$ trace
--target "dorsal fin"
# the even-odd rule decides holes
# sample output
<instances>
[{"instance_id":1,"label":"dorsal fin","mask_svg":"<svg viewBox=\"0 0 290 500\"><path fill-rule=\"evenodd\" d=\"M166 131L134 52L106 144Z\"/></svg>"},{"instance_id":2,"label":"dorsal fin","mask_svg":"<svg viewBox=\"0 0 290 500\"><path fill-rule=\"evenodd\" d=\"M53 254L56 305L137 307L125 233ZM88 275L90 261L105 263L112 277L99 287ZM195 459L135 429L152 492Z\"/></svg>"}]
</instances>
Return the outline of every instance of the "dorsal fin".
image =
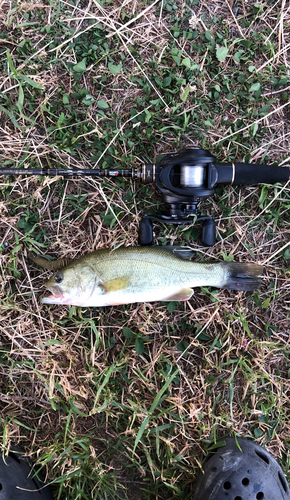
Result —
<instances>
[{"instance_id":1,"label":"dorsal fin","mask_svg":"<svg viewBox=\"0 0 290 500\"><path fill-rule=\"evenodd\" d=\"M183 260L192 260L195 256L196 252L192 249L190 247L186 247L170 245L171 246L165 245L167 246L161 246L157 247L170 253Z\"/></svg>"},{"instance_id":2,"label":"dorsal fin","mask_svg":"<svg viewBox=\"0 0 290 500\"><path fill-rule=\"evenodd\" d=\"M55 261L50 261L46 256L34 255L33 252L29 251L28 254L28 258L34 262L36 264L44 269L46 269L52 271L56 271L62 269L70 264L73 261L70 259L59 259Z\"/></svg>"}]
</instances>

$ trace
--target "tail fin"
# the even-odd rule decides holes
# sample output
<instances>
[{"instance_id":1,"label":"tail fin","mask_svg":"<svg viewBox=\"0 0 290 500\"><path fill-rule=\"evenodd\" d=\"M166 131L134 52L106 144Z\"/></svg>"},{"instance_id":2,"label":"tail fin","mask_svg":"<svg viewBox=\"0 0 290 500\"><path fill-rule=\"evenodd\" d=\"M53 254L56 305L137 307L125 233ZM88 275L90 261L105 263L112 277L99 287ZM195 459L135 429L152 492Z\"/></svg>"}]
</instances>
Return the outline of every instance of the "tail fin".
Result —
<instances>
[{"instance_id":1,"label":"tail fin","mask_svg":"<svg viewBox=\"0 0 290 500\"><path fill-rule=\"evenodd\" d=\"M228 272L227 277L225 282L221 288L233 290L252 291L260 287L262 281L257 277L262 273L263 269L262 265L247 263L225 262L224 264L227 268Z\"/></svg>"}]
</instances>

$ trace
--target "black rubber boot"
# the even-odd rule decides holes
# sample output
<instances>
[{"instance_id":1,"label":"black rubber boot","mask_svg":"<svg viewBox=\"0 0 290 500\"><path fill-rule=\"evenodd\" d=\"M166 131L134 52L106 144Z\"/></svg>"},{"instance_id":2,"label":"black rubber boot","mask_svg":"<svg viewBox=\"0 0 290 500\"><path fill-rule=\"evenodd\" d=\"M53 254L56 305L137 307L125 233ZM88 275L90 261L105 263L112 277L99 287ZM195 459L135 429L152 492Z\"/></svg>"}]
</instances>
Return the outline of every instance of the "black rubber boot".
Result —
<instances>
[{"instance_id":1,"label":"black rubber boot","mask_svg":"<svg viewBox=\"0 0 290 500\"><path fill-rule=\"evenodd\" d=\"M0 456L0 500L53 500L53 497L49 487L44 485L42 476L32 467L27 459L23 457L23 452L19 447L13 446L10 450L8 455L3 457L3 455Z\"/></svg>"},{"instance_id":2,"label":"black rubber boot","mask_svg":"<svg viewBox=\"0 0 290 500\"><path fill-rule=\"evenodd\" d=\"M270 453L255 443L246 439L240 438L237 439L239 446L237 446L235 438L227 438L220 440L227 443L207 456L203 467L204 472L199 475L193 500L290 500L289 486L287 482L284 474L280 466Z\"/></svg>"}]
</instances>

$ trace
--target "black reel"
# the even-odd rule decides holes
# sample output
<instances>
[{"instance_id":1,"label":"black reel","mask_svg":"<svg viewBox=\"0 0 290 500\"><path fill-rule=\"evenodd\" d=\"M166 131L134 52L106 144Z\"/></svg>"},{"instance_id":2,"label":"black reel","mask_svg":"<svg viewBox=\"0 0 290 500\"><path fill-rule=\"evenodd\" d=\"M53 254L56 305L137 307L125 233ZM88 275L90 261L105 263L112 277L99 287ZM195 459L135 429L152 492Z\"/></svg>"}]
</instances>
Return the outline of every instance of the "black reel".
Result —
<instances>
[{"instance_id":1,"label":"black reel","mask_svg":"<svg viewBox=\"0 0 290 500\"><path fill-rule=\"evenodd\" d=\"M165 203L168 210L168 214L156 216L151 216L145 215L140 222L139 231L139 244L144 245L150 245L153 241L153 235L152 220L156 220L164 223L175 224L192 224L195 222L203 221L202 226L202 244L206 246L214 246L216 239L216 226L212 216L201 216L198 210L199 203L209 197L214 193L214 187L218 180L218 172L215 165L216 159L207 151L201 149L189 148L177 153L168 155L163 158L156 167L155 172L155 181L162 194L162 201ZM150 165L146 165L149 178L149 173Z\"/></svg>"},{"instance_id":2,"label":"black reel","mask_svg":"<svg viewBox=\"0 0 290 500\"><path fill-rule=\"evenodd\" d=\"M179 152L165 156L156 166L148 164L136 171L135 177L146 183L155 181L162 194L162 201L167 205L168 215L152 216L144 216L139 226L139 244L144 245L150 245L153 241L152 219L171 224L191 224L202 220L202 244L206 246L214 246L216 239L216 225L211 215L203 216L199 214L198 207L199 203L213 194L217 185L253 185L261 183L274 184L278 182L286 182L290 180L290 167L280 168L272 165L237 163L226 163L218 164L215 157L205 150L194 148L187 148Z\"/></svg>"}]
</instances>

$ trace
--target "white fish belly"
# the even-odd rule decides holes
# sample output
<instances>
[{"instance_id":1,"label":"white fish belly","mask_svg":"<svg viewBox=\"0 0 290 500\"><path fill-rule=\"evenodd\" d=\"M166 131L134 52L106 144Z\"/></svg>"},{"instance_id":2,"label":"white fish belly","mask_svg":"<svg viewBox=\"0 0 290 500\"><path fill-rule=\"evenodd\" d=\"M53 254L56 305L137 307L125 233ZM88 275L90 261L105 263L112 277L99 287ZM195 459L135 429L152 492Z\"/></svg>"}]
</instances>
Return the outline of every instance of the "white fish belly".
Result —
<instances>
[{"instance_id":1,"label":"white fish belly","mask_svg":"<svg viewBox=\"0 0 290 500\"><path fill-rule=\"evenodd\" d=\"M163 301L168 300L168 297L172 296L180 291L181 287L179 286L173 285L162 290L159 289L140 291L129 290L109 292L110 293L101 294L97 293L93 294L82 302L81 297L79 303L75 303L72 305L76 305L90 307L98 307L114 305L118 305L134 303L138 303L159 301Z\"/></svg>"}]
</instances>

